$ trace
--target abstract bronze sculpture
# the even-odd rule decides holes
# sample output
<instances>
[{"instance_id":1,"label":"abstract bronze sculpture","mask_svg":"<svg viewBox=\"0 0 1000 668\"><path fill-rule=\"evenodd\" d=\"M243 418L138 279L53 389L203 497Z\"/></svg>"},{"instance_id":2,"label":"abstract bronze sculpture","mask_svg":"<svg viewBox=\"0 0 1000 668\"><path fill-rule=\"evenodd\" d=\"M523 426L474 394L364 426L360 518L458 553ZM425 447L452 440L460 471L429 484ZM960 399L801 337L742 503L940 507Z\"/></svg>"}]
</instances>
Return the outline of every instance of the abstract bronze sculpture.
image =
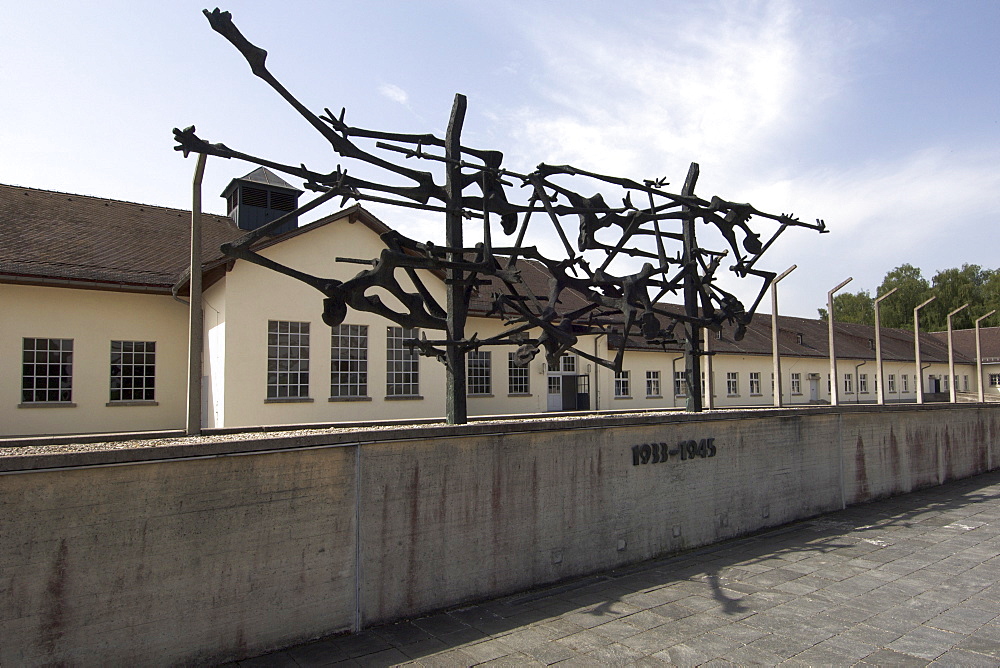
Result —
<instances>
[{"instance_id":1,"label":"abstract bronze sculpture","mask_svg":"<svg viewBox=\"0 0 1000 668\"><path fill-rule=\"evenodd\" d=\"M460 145L467 100L457 93L444 140L431 134L390 133L348 126L344 111L316 116L287 91L265 67L266 51L250 43L237 29L228 11L204 11L213 29L228 39L246 58L254 74L269 84L330 143L336 154L378 167L403 180L406 185L391 185L356 178L340 168L325 174L256 157L199 139L193 127L174 131L179 151L246 160L303 179L307 188L321 193L315 200L221 248L226 255L250 261L305 282L324 294L323 320L332 327L343 322L349 308L378 314L403 327L444 331L444 338L408 341L420 354L437 357L447 364L449 423L466 422L465 354L484 346L517 345L516 358L524 365L543 349L550 367L567 351L620 372L626 344L633 334L651 343L685 343L688 411L701 411L699 346L702 328L717 330L728 321L740 339L775 274L755 268L758 259L789 225L827 231L822 220L807 224L789 215L773 215L715 197L707 201L694 195L699 166L693 162L680 195L664 191L664 179L641 181L586 172L573 166L541 164L527 175L502 168L503 153ZM347 281L317 277L273 261L253 251L253 244L288 220L337 197L443 212L446 218L445 246L417 242L393 230L381 236L386 248L376 260L336 259L373 265ZM502 334L484 339L464 334L471 292L485 285L493 289L490 313L504 318L508 327ZM755 301L748 310L736 297L715 285L715 273L730 250L735 261L730 268L738 277L757 276L763 283ZM534 213L554 229L567 255L555 261L524 242ZM375 140L375 148L444 167L444 184L439 184L432 173L404 167L358 147L356 139ZM606 360L577 347L580 333L620 332L613 360ZM534 294L521 278L518 262L538 262L550 275L548 294ZM620 205L610 206L600 193L585 197L564 183L582 181L623 191ZM729 248L710 251L697 246L695 222L713 225ZM439 304L417 272L445 273L447 304ZM748 225L752 215L775 221L776 229L765 242ZM483 240L470 247L463 242L464 224L481 220ZM494 245L491 224L495 218L506 236L517 235L511 245ZM566 290L583 296L587 305L571 309L562 306ZM529 190L528 202L520 205L507 196L516 183ZM398 300L402 308L393 308L369 290L383 288ZM683 312L661 301L665 295L683 293ZM566 231L574 217L578 222L575 248ZM632 273L611 274L611 263L637 269ZM667 241L681 242L681 254L668 255ZM410 290L400 282L399 271L406 275ZM598 256L595 266L586 258Z\"/></svg>"}]
</instances>

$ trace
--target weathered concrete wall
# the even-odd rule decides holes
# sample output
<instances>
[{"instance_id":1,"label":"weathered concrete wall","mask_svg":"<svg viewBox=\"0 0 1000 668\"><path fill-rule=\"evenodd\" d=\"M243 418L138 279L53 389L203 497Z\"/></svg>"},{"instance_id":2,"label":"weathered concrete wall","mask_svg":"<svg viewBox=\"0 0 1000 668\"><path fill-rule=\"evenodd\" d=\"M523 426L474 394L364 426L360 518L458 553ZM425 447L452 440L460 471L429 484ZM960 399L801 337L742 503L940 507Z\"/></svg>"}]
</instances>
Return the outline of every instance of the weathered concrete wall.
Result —
<instances>
[{"instance_id":1,"label":"weathered concrete wall","mask_svg":"<svg viewBox=\"0 0 1000 668\"><path fill-rule=\"evenodd\" d=\"M871 499L991 469L1000 425L1000 405L932 405L716 412L702 415L648 414L316 433L291 437L257 435L198 445L168 443L155 448L9 457L0 460L0 665L155 663L198 663L238 658L314 637L513 591L696 546ZM678 443L712 438L703 449L682 460ZM649 450L632 447L663 443L671 453L663 463Z\"/></svg>"}]
</instances>

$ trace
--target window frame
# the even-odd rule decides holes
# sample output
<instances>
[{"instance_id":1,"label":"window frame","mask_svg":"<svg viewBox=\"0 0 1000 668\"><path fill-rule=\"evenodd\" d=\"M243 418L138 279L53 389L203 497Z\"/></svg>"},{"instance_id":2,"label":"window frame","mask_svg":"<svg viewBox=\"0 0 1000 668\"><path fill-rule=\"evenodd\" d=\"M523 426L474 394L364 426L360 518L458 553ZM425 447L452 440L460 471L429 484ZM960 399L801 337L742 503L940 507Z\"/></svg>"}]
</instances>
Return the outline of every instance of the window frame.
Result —
<instances>
[{"instance_id":1,"label":"window frame","mask_svg":"<svg viewBox=\"0 0 1000 668\"><path fill-rule=\"evenodd\" d=\"M109 396L108 405L117 405L156 404L156 341L110 340L109 372ZM130 395L126 397L125 393L141 392L141 396ZM120 356L116 362L116 353ZM120 349L116 351L116 343ZM123 387L126 383L131 387ZM129 374L124 373L128 368ZM124 349L131 346L131 350ZM144 373L135 373L140 370Z\"/></svg>"},{"instance_id":2,"label":"window frame","mask_svg":"<svg viewBox=\"0 0 1000 668\"><path fill-rule=\"evenodd\" d=\"M330 401L361 401L370 400L369 389L369 326L362 324L345 324L331 327L330 347L331 351L330 364Z\"/></svg>"},{"instance_id":3,"label":"window frame","mask_svg":"<svg viewBox=\"0 0 1000 668\"><path fill-rule=\"evenodd\" d=\"M469 351L466 355L466 388L467 396L474 397L492 396L492 356L489 350L476 349Z\"/></svg>"},{"instance_id":4,"label":"window frame","mask_svg":"<svg viewBox=\"0 0 1000 668\"><path fill-rule=\"evenodd\" d=\"M288 402L311 401L310 392L311 370L310 366L311 350L311 327L308 321L269 320L267 322L267 367L265 402Z\"/></svg>"},{"instance_id":5,"label":"window frame","mask_svg":"<svg viewBox=\"0 0 1000 668\"><path fill-rule=\"evenodd\" d=\"M726 377L726 382L727 396L732 397L739 396L739 372L727 372Z\"/></svg>"},{"instance_id":6,"label":"window frame","mask_svg":"<svg viewBox=\"0 0 1000 668\"><path fill-rule=\"evenodd\" d=\"M405 346L402 342L411 339L419 339L419 329L394 326L388 326L386 336L386 374L385 399L392 400L422 399L419 390L419 355L416 351Z\"/></svg>"},{"instance_id":7,"label":"window frame","mask_svg":"<svg viewBox=\"0 0 1000 668\"><path fill-rule=\"evenodd\" d=\"M530 387L530 367L528 363L522 366L515 364L516 354L512 352L508 352L508 396L530 396L531 392Z\"/></svg>"},{"instance_id":8,"label":"window frame","mask_svg":"<svg viewBox=\"0 0 1000 668\"><path fill-rule=\"evenodd\" d=\"M614 375L614 397L617 399L631 398L630 389L630 370L623 370L619 372L617 370Z\"/></svg>"},{"instance_id":9,"label":"window frame","mask_svg":"<svg viewBox=\"0 0 1000 668\"><path fill-rule=\"evenodd\" d=\"M661 389L661 379L659 370L648 370L645 372L646 390L646 394L647 398L657 398L662 397Z\"/></svg>"},{"instance_id":10,"label":"window frame","mask_svg":"<svg viewBox=\"0 0 1000 668\"><path fill-rule=\"evenodd\" d=\"M74 338L22 337L21 374L21 401L19 405L26 406L76 406L73 402L73 368ZM45 347L39 347L40 342L45 342ZM39 355L44 355L45 359L39 359Z\"/></svg>"}]
</instances>

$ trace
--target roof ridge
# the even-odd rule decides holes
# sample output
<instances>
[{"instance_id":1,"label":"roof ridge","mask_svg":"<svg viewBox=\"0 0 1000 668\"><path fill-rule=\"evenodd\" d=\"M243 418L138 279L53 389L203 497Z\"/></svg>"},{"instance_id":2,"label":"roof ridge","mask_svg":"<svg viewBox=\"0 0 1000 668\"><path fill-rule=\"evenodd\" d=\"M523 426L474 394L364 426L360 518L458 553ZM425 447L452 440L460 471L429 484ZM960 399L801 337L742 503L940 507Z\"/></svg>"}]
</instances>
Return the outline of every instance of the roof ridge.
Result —
<instances>
[{"instance_id":1,"label":"roof ridge","mask_svg":"<svg viewBox=\"0 0 1000 668\"><path fill-rule=\"evenodd\" d=\"M34 187L0 183L0 188L5 188L25 190L43 194L77 197L103 202L112 202L122 204L176 212L189 215L191 214L191 210L141 202L136 202L125 200L61 191L43 189ZM220 219L228 219L226 215L206 212L202 211L202 215L206 215L213 216Z\"/></svg>"}]
</instances>

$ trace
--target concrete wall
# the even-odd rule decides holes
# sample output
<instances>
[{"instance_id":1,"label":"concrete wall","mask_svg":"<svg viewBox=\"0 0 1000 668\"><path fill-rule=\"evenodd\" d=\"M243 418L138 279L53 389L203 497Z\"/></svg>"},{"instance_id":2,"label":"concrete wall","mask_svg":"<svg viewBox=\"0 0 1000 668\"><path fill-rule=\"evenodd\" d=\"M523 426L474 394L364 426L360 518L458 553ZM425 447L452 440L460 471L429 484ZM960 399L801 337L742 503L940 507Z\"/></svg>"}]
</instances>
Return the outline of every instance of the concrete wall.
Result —
<instances>
[{"instance_id":1,"label":"concrete wall","mask_svg":"<svg viewBox=\"0 0 1000 668\"><path fill-rule=\"evenodd\" d=\"M992 469L1000 430L1000 405L899 405L715 412L700 415L649 414L308 433L297 435L221 437L193 446L180 439L136 449L97 449L75 454L39 454L24 450L0 460L0 665L88 665L208 662L236 659L323 635L514 591L689 548L868 500ZM675 451L663 463L643 463L635 464L633 447L654 443ZM715 453L707 447L682 461L678 443L712 438Z\"/></svg>"}]
</instances>

